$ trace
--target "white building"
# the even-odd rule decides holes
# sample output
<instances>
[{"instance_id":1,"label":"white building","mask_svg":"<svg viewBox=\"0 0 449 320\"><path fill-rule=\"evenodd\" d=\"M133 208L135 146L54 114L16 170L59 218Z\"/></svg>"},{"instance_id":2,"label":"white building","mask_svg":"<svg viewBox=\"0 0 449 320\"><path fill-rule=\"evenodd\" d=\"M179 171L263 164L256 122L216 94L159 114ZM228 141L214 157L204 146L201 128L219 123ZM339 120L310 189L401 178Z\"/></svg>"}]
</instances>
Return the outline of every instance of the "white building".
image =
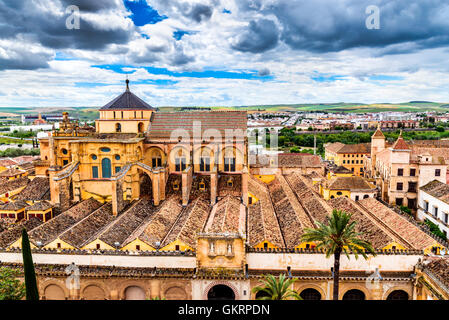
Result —
<instances>
[{"instance_id":1,"label":"white building","mask_svg":"<svg viewBox=\"0 0 449 320\"><path fill-rule=\"evenodd\" d=\"M433 180L420 188L418 195L418 219L423 221L427 219L438 225L441 231L447 236L449 235L449 185L443 183L437 180Z\"/></svg>"}]
</instances>

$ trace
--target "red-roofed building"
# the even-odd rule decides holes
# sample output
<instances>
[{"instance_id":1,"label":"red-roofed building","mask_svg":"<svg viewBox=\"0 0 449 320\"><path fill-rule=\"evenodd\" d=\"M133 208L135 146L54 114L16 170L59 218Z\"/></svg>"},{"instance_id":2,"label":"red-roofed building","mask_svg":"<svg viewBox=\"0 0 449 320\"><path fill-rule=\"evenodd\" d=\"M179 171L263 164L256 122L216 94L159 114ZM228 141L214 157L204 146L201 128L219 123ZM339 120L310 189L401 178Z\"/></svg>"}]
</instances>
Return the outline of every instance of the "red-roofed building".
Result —
<instances>
[{"instance_id":1,"label":"red-roofed building","mask_svg":"<svg viewBox=\"0 0 449 320\"><path fill-rule=\"evenodd\" d=\"M372 136L371 149L371 154L365 158L365 176L370 179L380 187L382 199L391 204L401 206L406 206L413 210L417 210L417 205L418 189L433 180L437 180L446 184L447 166L446 158L441 154L443 148L449 155L449 147L430 145L423 148L421 143L416 147L412 141L406 142L401 133L396 141L390 146L386 145L385 138L379 127Z\"/></svg>"}]
</instances>

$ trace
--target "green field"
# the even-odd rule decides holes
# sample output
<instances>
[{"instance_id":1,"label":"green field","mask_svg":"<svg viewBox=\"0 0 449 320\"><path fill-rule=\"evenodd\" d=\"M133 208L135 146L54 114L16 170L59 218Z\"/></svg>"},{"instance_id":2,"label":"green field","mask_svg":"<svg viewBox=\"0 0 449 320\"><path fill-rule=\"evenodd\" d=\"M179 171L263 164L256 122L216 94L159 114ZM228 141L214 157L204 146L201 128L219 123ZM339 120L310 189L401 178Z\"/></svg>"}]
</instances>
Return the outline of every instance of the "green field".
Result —
<instances>
[{"instance_id":1,"label":"green field","mask_svg":"<svg viewBox=\"0 0 449 320\"><path fill-rule=\"evenodd\" d=\"M445 113L449 111L449 103L442 103L423 101L412 101L410 102L400 103L396 104L388 103L364 104L360 103L332 103L310 104L293 104L261 105L237 106L230 107L220 106L199 106L196 108L210 108L213 110L236 110L257 111L273 112L294 111L302 111L306 112L317 111L335 113L339 112L350 113L395 112L424 112L429 111ZM29 108L21 107L11 108L0 108L0 113L13 113L18 115L25 114L37 114L39 111L43 113L53 113L65 111L69 112L70 116L81 121L93 121L99 117L98 107L51 108ZM161 112L180 111L183 107L162 106L158 108Z\"/></svg>"}]
</instances>

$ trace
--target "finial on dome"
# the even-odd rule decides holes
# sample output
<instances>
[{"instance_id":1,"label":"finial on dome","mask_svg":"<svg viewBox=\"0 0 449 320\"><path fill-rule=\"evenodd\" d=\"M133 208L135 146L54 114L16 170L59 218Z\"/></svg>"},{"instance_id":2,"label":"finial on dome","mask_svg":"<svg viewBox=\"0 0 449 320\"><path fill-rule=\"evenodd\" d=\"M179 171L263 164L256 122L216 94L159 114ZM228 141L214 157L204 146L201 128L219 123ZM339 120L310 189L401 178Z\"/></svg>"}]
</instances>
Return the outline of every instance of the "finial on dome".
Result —
<instances>
[{"instance_id":1,"label":"finial on dome","mask_svg":"<svg viewBox=\"0 0 449 320\"><path fill-rule=\"evenodd\" d=\"M127 75L126 78L126 91L129 91L129 80Z\"/></svg>"}]
</instances>

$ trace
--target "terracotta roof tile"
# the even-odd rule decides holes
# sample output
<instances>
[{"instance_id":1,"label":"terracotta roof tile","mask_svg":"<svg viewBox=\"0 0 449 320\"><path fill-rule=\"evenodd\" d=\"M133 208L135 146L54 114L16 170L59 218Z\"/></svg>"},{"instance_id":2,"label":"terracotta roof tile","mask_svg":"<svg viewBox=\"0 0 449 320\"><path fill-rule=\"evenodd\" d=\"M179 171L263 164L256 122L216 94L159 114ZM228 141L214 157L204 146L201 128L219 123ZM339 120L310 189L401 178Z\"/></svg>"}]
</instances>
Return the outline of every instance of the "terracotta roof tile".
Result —
<instances>
[{"instance_id":1,"label":"terracotta roof tile","mask_svg":"<svg viewBox=\"0 0 449 320\"><path fill-rule=\"evenodd\" d=\"M4 182L0 182L0 194L4 194L18 189L22 187L24 187L29 183L29 179L26 177L16 178L18 179L9 180Z\"/></svg>"},{"instance_id":2,"label":"terracotta roof tile","mask_svg":"<svg viewBox=\"0 0 449 320\"><path fill-rule=\"evenodd\" d=\"M408 243L416 250L423 250L436 243L434 239L419 228L398 214L375 199L371 198L367 198L359 201L358 203L369 213L381 223Z\"/></svg>"},{"instance_id":3,"label":"terracotta roof tile","mask_svg":"<svg viewBox=\"0 0 449 320\"><path fill-rule=\"evenodd\" d=\"M10 202L6 204L0 205L0 211L15 211L28 207L28 205L25 201L17 200L19 201Z\"/></svg>"},{"instance_id":4,"label":"terracotta roof tile","mask_svg":"<svg viewBox=\"0 0 449 320\"><path fill-rule=\"evenodd\" d=\"M42 200L42 201L37 202L27 208L27 211L44 211L53 207L53 206L50 202L46 200Z\"/></svg>"},{"instance_id":5,"label":"terracotta roof tile","mask_svg":"<svg viewBox=\"0 0 449 320\"><path fill-rule=\"evenodd\" d=\"M238 134L238 138L242 138L246 137L247 123L247 116L246 112L240 111L193 111L191 112L159 112L155 113L149 129L148 136L151 139L161 138L168 139L172 138L177 141L180 134L175 137L171 137L172 133L177 129L184 130L189 134L189 137L193 137L194 122L199 122L202 134L207 130L218 130L220 133L223 140L226 136L226 130L239 130Z\"/></svg>"},{"instance_id":6,"label":"terracotta roof tile","mask_svg":"<svg viewBox=\"0 0 449 320\"><path fill-rule=\"evenodd\" d=\"M90 198L79 203L43 224L39 227L33 230L29 235L30 241L37 245L38 240L44 246L57 238L61 234L70 228L85 217L93 212L101 206L101 203L92 198Z\"/></svg>"},{"instance_id":7,"label":"terracotta roof tile","mask_svg":"<svg viewBox=\"0 0 449 320\"><path fill-rule=\"evenodd\" d=\"M437 180L434 180L419 188L421 191L425 192L434 197L444 202L449 204L449 185L448 185Z\"/></svg>"},{"instance_id":8,"label":"terracotta roof tile","mask_svg":"<svg viewBox=\"0 0 449 320\"><path fill-rule=\"evenodd\" d=\"M165 238L161 245L162 248L176 240L179 240L195 249L197 244L197 234L202 231L207 220L210 210L209 202L201 197L200 197L192 201L186 208L184 208L181 214L171 230Z\"/></svg>"},{"instance_id":9,"label":"terracotta roof tile","mask_svg":"<svg viewBox=\"0 0 449 320\"><path fill-rule=\"evenodd\" d=\"M0 233L0 248L6 248L22 236L22 229L24 228L26 229L28 233L37 227L42 224L42 221L36 218L33 218L29 220L24 220L16 224L11 228L7 230Z\"/></svg>"},{"instance_id":10,"label":"terracotta roof tile","mask_svg":"<svg viewBox=\"0 0 449 320\"><path fill-rule=\"evenodd\" d=\"M349 177L334 177L328 181L327 180L326 187L332 190L370 190L375 189L375 186L371 184L362 177L356 176L353 176Z\"/></svg>"},{"instance_id":11,"label":"terracotta roof tile","mask_svg":"<svg viewBox=\"0 0 449 320\"><path fill-rule=\"evenodd\" d=\"M73 246L73 247L81 249L84 246L96 239L97 235L101 233L108 224L112 222L115 218L112 212L112 207L111 203L106 203L92 213L87 216L62 234L60 235L60 239Z\"/></svg>"},{"instance_id":12,"label":"terracotta roof tile","mask_svg":"<svg viewBox=\"0 0 449 320\"><path fill-rule=\"evenodd\" d=\"M36 177L18 194L14 198L14 200L34 200L32 201L41 200L50 200L50 194L49 189L50 191L49 179L45 177Z\"/></svg>"},{"instance_id":13,"label":"terracotta roof tile","mask_svg":"<svg viewBox=\"0 0 449 320\"><path fill-rule=\"evenodd\" d=\"M410 150L410 148L403 138L401 133L398 138L394 144L393 143L392 149L395 150Z\"/></svg>"},{"instance_id":14,"label":"terracotta roof tile","mask_svg":"<svg viewBox=\"0 0 449 320\"><path fill-rule=\"evenodd\" d=\"M249 191L257 197L260 200L254 204L249 206L248 211L248 223L247 227L248 229L247 233L250 246L255 246L259 244L263 241L267 241L280 248L284 248L285 244L283 238L278 222L277 217L266 185L262 182L251 176L248 178L248 185Z\"/></svg>"},{"instance_id":15,"label":"terracotta roof tile","mask_svg":"<svg viewBox=\"0 0 449 320\"><path fill-rule=\"evenodd\" d=\"M140 199L124 212L112 223L111 223L99 237L99 239L103 241L113 247L115 247L115 243L118 242L121 246L130 235L141 225L149 218L153 216L157 208L152 205L151 200L145 199Z\"/></svg>"}]
</instances>

